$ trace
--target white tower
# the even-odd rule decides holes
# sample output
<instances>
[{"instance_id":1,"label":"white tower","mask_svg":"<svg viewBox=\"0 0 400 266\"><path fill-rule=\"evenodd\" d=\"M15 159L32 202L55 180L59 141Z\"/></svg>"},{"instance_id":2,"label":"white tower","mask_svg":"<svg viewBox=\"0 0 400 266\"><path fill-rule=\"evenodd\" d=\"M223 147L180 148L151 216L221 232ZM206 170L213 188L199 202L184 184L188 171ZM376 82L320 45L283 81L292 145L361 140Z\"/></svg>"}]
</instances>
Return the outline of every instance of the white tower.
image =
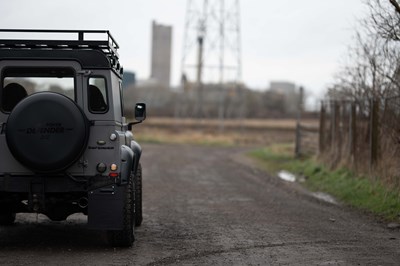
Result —
<instances>
[{"instance_id":1,"label":"white tower","mask_svg":"<svg viewBox=\"0 0 400 266\"><path fill-rule=\"evenodd\" d=\"M151 78L155 80L164 87L169 88L170 86L171 64L171 57L172 35L172 27L158 24L153 20L152 27L152 42L151 65Z\"/></svg>"}]
</instances>

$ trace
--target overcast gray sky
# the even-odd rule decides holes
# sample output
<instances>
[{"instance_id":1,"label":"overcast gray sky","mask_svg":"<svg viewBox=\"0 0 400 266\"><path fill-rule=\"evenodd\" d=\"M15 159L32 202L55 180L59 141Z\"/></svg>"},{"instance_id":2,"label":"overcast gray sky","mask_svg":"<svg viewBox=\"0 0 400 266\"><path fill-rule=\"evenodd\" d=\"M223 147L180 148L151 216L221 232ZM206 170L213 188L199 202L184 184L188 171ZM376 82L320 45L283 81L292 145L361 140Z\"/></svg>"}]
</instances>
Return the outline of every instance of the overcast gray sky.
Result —
<instances>
[{"instance_id":1,"label":"overcast gray sky","mask_svg":"<svg viewBox=\"0 0 400 266\"><path fill-rule=\"evenodd\" d=\"M362 0L281 0L277 1L267 0L241 0L242 55L243 61L243 80L248 86L258 89L265 89L271 80L287 80L305 86L307 90L316 96L320 96L328 84L332 82L332 77L352 40L357 19L364 16L366 9ZM18 0L8 1L2 0L0 4L2 12L0 19L0 28L78 29L109 29L120 45L121 60L125 69L135 71L139 79L148 78L150 71L150 47L151 21L154 19L163 24L173 25L173 51L172 84L178 84L180 74L181 48L182 50L186 0L88 0L84 1L78 0L59 1L53 0Z\"/></svg>"}]
</instances>

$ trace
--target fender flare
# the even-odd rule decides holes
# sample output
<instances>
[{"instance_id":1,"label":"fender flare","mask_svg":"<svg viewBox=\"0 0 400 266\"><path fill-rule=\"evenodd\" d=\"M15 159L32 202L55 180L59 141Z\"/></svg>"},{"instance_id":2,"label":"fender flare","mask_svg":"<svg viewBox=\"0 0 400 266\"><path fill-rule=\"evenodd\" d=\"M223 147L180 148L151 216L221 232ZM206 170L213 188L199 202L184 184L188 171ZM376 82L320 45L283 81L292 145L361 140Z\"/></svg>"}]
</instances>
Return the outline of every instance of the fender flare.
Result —
<instances>
[{"instance_id":1,"label":"fender flare","mask_svg":"<svg viewBox=\"0 0 400 266\"><path fill-rule=\"evenodd\" d=\"M123 185L124 185L128 184L132 167L133 167L134 154L131 148L125 145L122 145L121 148L121 171L120 184Z\"/></svg>"},{"instance_id":2,"label":"fender flare","mask_svg":"<svg viewBox=\"0 0 400 266\"><path fill-rule=\"evenodd\" d=\"M133 167L132 169L134 174L136 175L136 171L137 171L141 155L142 151L142 149L141 147L136 141L132 140L131 143L131 149L133 152Z\"/></svg>"}]
</instances>

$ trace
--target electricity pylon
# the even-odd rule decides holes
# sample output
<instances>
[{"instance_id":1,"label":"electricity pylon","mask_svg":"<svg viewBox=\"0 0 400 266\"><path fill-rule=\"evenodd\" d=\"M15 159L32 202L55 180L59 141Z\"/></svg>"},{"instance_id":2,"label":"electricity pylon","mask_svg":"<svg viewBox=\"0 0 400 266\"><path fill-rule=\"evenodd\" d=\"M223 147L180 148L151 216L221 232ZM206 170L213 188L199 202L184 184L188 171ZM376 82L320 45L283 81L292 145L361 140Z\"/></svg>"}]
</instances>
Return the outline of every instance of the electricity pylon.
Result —
<instances>
[{"instance_id":1,"label":"electricity pylon","mask_svg":"<svg viewBox=\"0 0 400 266\"><path fill-rule=\"evenodd\" d=\"M196 90L196 103L195 114L198 118L203 116L203 96L204 98L203 84L208 83L220 84L221 91L220 96L220 104L219 117L223 119L224 115L224 110L225 94L224 83L238 84L241 79L241 48L240 25L240 13L239 0L187 0L187 6L185 24L183 50L181 66L182 74L182 79L187 83L196 84L192 90ZM189 90L184 84L184 90Z\"/></svg>"}]
</instances>

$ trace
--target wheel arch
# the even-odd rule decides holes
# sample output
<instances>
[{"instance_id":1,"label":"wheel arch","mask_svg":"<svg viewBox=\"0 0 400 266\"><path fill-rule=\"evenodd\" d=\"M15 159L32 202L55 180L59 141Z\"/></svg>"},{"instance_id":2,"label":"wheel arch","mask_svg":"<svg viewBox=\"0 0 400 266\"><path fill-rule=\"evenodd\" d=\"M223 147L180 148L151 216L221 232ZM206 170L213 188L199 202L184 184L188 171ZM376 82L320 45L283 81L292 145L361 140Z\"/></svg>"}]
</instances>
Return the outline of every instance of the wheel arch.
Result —
<instances>
[{"instance_id":1,"label":"wheel arch","mask_svg":"<svg viewBox=\"0 0 400 266\"><path fill-rule=\"evenodd\" d=\"M131 148L125 145L121 145L121 170L120 175L121 173L120 181L120 185L124 185L128 184L133 165L134 155L134 154Z\"/></svg>"},{"instance_id":2,"label":"wheel arch","mask_svg":"<svg viewBox=\"0 0 400 266\"><path fill-rule=\"evenodd\" d=\"M131 149L133 152L133 161L132 170L135 175L138 168L141 155L142 151L142 149L141 147L136 141L132 140L131 143Z\"/></svg>"}]
</instances>

